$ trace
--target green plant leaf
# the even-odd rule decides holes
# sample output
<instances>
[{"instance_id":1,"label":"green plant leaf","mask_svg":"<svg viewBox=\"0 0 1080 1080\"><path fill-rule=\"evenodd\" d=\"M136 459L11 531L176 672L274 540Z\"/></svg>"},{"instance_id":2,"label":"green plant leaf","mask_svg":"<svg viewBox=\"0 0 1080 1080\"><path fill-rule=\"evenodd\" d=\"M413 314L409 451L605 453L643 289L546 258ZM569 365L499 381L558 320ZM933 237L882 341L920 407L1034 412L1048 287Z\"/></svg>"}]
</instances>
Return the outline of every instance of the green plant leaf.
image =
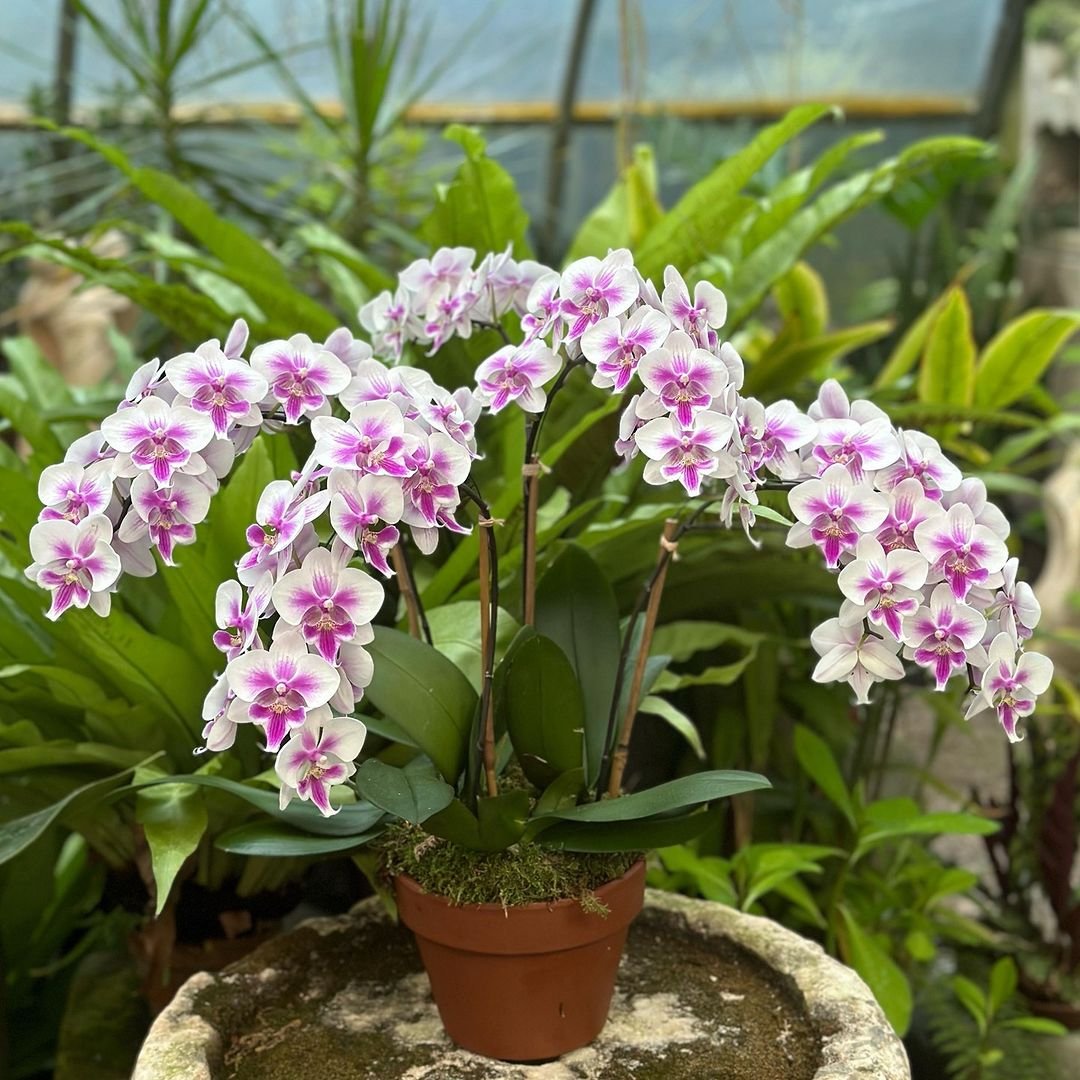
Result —
<instances>
[{"instance_id":1,"label":"green plant leaf","mask_svg":"<svg viewBox=\"0 0 1080 1080\"><path fill-rule=\"evenodd\" d=\"M855 805L848 791L832 751L821 737L803 725L796 724L794 738L795 753L801 767L822 792L843 814L851 826L855 827L857 818Z\"/></svg>"},{"instance_id":2,"label":"green plant leaf","mask_svg":"<svg viewBox=\"0 0 1080 1080\"><path fill-rule=\"evenodd\" d=\"M775 351L767 350L758 361L747 369L744 385L745 392L770 398L786 393L802 379L812 375L819 368L838 360L852 351L878 340L890 333L894 324L888 320L880 320L823 334L784 345Z\"/></svg>"},{"instance_id":3,"label":"green plant leaf","mask_svg":"<svg viewBox=\"0 0 1080 1080\"><path fill-rule=\"evenodd\" d=\"M985 1031L987 1024L988 1016L987 999L981 989L969 979L958 974L949 982L958 1000L973 1018L981 1031Z\"/></svg>"},{"instance_id":4,"label":"green plant leaf","mask_svg":"<svg viewBox=\"0 0 1080 1080\"><path fill-rule=\"evenodd\" d=\"M761 634L737 625L710 621L677 620L658 626L653 635L651 652L655 655L666 655L674 662L686 662L699 652L708 651L730 644L751 648L757 646L762 640Z\"/></svg>"},{"instance_id":5,"label":"green plant leaf","mask_svg":"<svg viewBox=\"0 0 1080 1080\"><path fill-rule=\"evenodd\" d=\"M582 765L585 717L582 690L570 661L560 647L548 637L526 629L516 642L507 661L508 670L502 683L498 704L518 760L527 777L539 788L545 788L559 776Z\"/></svg>"},{"instance_id":6,"label":"green plant leaf","mask_svg":"<svg viewBox=\"0 0 1080 1080\"><path fill-rule=\"evenodd\" d=\"M137 791L135 818L142 827L150 851L156 898L155 917L163 911L176 876L189 856L196 850L207 828L208 816L202 793L186 784L163 784ZM148 778L136 773L139 780Z\"/></svg>"},{"instance_id":7,"label":"green plant leaf","mask_svg":"<svg viewBox=\"0 0 1080 1080\"><path fill-rule=\"evenodd\" d=\"M778 309L785 322L784 334L791 328L795 331L794 336L800 340L817 337L825 333L829 320L829 304L824 282L820 275L806 263L799 261L775 283L773 292Z\"/></svg>"},{"instance_id":8,"label":"green plant leaf","mask_svg":"<svg viewBox=\"0 0 1080 1080\"><path fill-rule=\"evenodd\" d=\"M464 762L466 745L479 699L466 677L456 665L431 646L392 629L375 627L375 638L367 647L374 660L374 672L371 684L365 691L366 700L406 731L449 783L456 783Z\"/></svg>"},{"instance_id":9,"label":"green plant leaf","mask_svg":"<svg viewBox=\"0 0 1080 1080\"><path fill-rule=\"evenodd\" d=\"M426 821L424 827L426 832L474 850L493 851L503 850L519 840L524 832L528 818L530 801L528 791L513 790L493 797L481 797L477 802L478 812L474 815L460 800L455 799L443 810Z\"/></svg>"},{"instance_id":10,"label":"green plant leaf","mask_svg":"<svg viewBox=\"0 0 1080 1080\"><path fill-rule=\"evenodd\" d=\"M696 807L736 794L771 787L769 781L759 774L729 770L714 770L687 775L668 782L627 795L549 812L545 817L584 822L619 822L634 821Z\"/></svg>"},{"instance_id":11,"label":"green plant leaf","mask_svg":"<svg viewBox=\"0 0 1080 1080\"><path fill-rule=\"evenodd\" d=\"M1061 346L1080 328L1080 312L1036 309L1028 312L1006 325L987 345L981 353L976 370L975 403L983 407L998 408L1011 404L1035 386Z\"/></svg>"},{"instance_id":12,"label":"green plant leaf","mask_svg":"<svg viewBox=\"0 0 1080 1080\"><path fill-rule=\"evenodd\" d=\"M845 959L859 974L871 989L890 1023L898 1035L903 1036L909 1027L913 1004L910 984L902 971L875 938L864 930L845 905L841 904L836 907L843 920L843 938L847 946Z\"/></svg>"},{"instance_id":13,"label":"green plant leaf","mask_svg":"<svg viewBox=\"0 0 1080 1080\"><path fill-rule=\"evenodd\" d=\"M279 797L277 792L206 773L194 773L189 775L177 775L144 782L142 786L149 788L159 784L170 783L201 786L220 790L244 801L283 823L305 833L329 836L351 836L365 834L384 816L382 810L366 802L341 805L336 815L326 818L311 803L294 801L283 810L279 806Z\"/></svg>"},{"instance_id":14,"label":"green plant leaf","mask_svg":"<svg viewBox=\"0 0 1080 1080\"><path fill-rule=\"evenodd\" d=\"M430 247L468 245L481 254L502 252L511 244L515 257L522 258L529 254L525 237L529 218L522 205L513 179L503 167L487 156L484 140L475 129L455 124L446 129L445 137L463 147L465 158L450 184L438 193L438 201L420 227L420 234Z\"/></svg>"},{"instance_id":15,"label":"green plant leaf","mask_svg":"<svg viewBox=\"0 0 1080 1080\"><path fill-rule=\"evenodd\" d=\"M314 835L297 830L276 822L256 821L237 826L224 832L216 838L215 845L219 850L241 855L275 857L312 857L348 851L365 844L381 835L381 830L376 829L364 834L335 837Z\"/></svg>"},{"instance_id":16,"label":"green plant leaf","mask_svg":"<svg viewBox=\"0 0 1080 1080\"><path fill-rule=\"evenodd\" d=\"M640 701L639 711L661 718L685 739L699 760L705 761L707 755L699 733L691 718L663 698L649 694Z\"/></svg>"},{"instance_id":17,"label":"green plant leaf","mask_svg":"<svg viewBox=\"0 0 1080 1080\"><path fill-rule=\"evenodd\" d=\"M591 852L645 851L680 843L693 839L715 821L715 817L707 811L700 810L689 814L649 818L627 822L599 822L557 821L545 828L536 837L537 844L554 850Z\"/></svg>"},{"instance_id":18,"label":"green plant leaf","mask_svg":"<svg viewBox=\"0 0 1080 1080\"><path fill-rule=\"evenodd\" d=\"M437 650L449 659L466 675L478 695L482 688L482 658L480 648L480 606L478 602L470 600L451 603L427 610L427 616L432 635L432 643ZM495 654L496 665L500 661L520 628L514 617L500 607L498 615Z\"/></svg>"},{"instance_id":19,"label":"green plant leaf","mask_svg":"<svg viewBox=\"0 0 1080 1080\"><path fill-rule=\"evenodd\" d=\"M950 294L947 290L933 301L906 330L875 379L873 385L874 389L881 389L893 385L914 368L922 355L931 329Z\"/></svg>"},{"instance_id":20,"label":"green plant leaf","mask_svg":"<svg viewBox=\"0 0 1080 1080\"><path fill-rule=\"evenodd\" d=\"M61 799L34 813L8 821L0 825L0 865L15 857L37 840L61 815L78 807L87 806L103 798L116 788L135 768L130 768L111 776L86 784L69 792ZM142 762L146 765L159 755L155 755Z\"/></svg>"},{"instance_id":21,"label":"green plant leaf","mask_svg":"<svg viewBox=\"0 0 1080 1080\"><path fill-rule=\"evenodd\" d=\"M999 1022L1000 1027L1017 1029L1034 1034L1049 1036L1063 1036L1069 1034L1069 1029L1059 1022L1040 1017L1018 1017Z\"/></svg>"},{"instance_id":22,"label":"green plant leaf","mask_svg":"<svg viewBox=\"0 0 1080 1080\"><path fill-rule=\"evenodd\" d=\"M568 544L542 576L536 589L536 627L539 632L554 641L567 657L579 682L584 715L585 764L587 785L595 784L605 749L610 708L617 675L621 645L617 602L610 584L592 557L580 545Z\"/></svg>"},{"instance_id":23,"label":"green plant leaf","mask_svg":"<svg viewBox=\"0 0 1080 1080\"><path fill-rule=\"evenodd\" d=\"M731 222L731 211L744 187L778 150L831 111L827 105L807 104L795 107L782 119L760 131L749 144L716 167L707 177L695 184L647 234L636 254L635 265L645 278L659 278L667 264L688 268L717 248Z\"/></svg>"},{"instance_id":24,"label":"green plant leaf","mask_svg":"<svg viewBox=\"0 0 1080 1080\"><path fill-rule=\"evenodd\" d=\"M396 817L417 826L449 805L454 797L454 789L440 777L433 766L428 764L398 768L373 758L362 763L354 777L358 792L369 802Z\"/></svg>"},{"instance_id":25,"label":"green plant leaf","mask_svg":"<svg viewBox=\"0 0 1080 1080\"><path fill-rule=\"evenodd\" d=\"M1003 957L994 963L990 973L988 998L991 1014L996 1014L1016 994L1018 985L1018 973L1016 964L1012 957Z\"/></svg>"},{"instance_id":26,"label":"green plant leaf","mask_svg":"<svg viewBox=\"0 0 1080 1080\"><path fill-rule=\"evenodd\" d=\"M535 816L542 816L550 811L575 805L585 788L584 768L578 767L569 770L553 780L537 799L534 811Z\"/></svg>"},{"instance_id":27,"label":"green plant leaf","mask_svg":"<svg viewBox=\"0 0 1080 1080\"><path fill-rule=\"evenodd\" d=\"M930 328L920 369L917 389L919 400L927 403L966 406L972 404L975 387L975 343L972 334L970 305L962 288L952 288Z\"/></svg>"}]
</instances>

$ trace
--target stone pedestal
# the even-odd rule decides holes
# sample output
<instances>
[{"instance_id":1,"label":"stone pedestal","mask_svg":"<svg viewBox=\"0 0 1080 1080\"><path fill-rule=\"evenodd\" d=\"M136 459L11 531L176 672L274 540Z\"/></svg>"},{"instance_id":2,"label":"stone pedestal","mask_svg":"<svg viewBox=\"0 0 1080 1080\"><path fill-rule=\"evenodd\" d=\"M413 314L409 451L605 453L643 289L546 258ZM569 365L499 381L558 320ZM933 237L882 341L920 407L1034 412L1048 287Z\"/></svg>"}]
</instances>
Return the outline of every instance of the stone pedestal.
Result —
<instances>
[{"instance_id":1,"label":"stone pedestal","mask_svg":"<svg viewBox=\"0 0 1080 1080\"><path fill-rule=\"evenodd\" d=\"M269 942L222 973L193 976L154 1023L140 1054L132 1080L290 1080L311 1075L324 1080L612 1080L706 1080L909 1080L905 1051L859 976L809 942L771 922L718 905L649 890L643 914L632 927L607 1028L594 1044L548 1064L525 1066L492 1062L457 1049L444 1035L410 934L390 920L375 899L364 902L347 916L311 920Z\"/></svg>"}]
</instances>

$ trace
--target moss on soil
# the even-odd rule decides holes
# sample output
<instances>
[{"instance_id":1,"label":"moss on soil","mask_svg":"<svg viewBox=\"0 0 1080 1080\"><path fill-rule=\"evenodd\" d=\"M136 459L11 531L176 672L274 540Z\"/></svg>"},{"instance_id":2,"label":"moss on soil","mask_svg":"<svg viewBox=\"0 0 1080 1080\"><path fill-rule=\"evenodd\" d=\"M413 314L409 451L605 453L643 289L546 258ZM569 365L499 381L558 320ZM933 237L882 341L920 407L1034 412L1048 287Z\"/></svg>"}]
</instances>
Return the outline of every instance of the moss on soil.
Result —
<instances>
[{"instance_id":1,"label":"moss on soil","mask_svg":"<svg viewBox=\"0 0 1080 1080\"><path fill-rule=\"evenodd\" d=\"M431 836L417 827L403 825L390 830L380 842L387 876L403 873L413 878L427 892L444 896L454 904L497 903L505 907L567 899L577 900L586 911L606 914L606 908L593 891L623 875L642 856L638 853L581 853L547 850L535 844L517 844L501 852L487 853L464 848Z\"/></svg>"}]
</instances>

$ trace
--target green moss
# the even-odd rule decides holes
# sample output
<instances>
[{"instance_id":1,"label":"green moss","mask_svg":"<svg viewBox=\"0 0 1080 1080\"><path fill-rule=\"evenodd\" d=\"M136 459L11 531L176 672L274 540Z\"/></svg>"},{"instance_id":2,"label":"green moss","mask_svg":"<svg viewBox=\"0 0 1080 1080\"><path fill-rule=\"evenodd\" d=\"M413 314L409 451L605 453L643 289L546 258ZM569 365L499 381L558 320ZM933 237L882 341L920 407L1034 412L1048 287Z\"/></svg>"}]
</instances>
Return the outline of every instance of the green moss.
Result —
<instances>
[{"instance_id":1,"label":"green moss","mask_svg":"<svg viewBox=\"0 0 1080 1080\"><path fill-rule=\"evenodd\" d=\"M464 848L431 836L414 826L404 825L391 829L380 842L385 872L390 876L403 872L417 881L425 891L445 896L454 904L498 903L507 908L530 903L574 899L589 913L607 914L606 906L594 893L597 888L623 875L641 856L637 853L579 853L547 850L535 844L517 844L501 852L487 853Z\"/></svg>"}]
</instances>

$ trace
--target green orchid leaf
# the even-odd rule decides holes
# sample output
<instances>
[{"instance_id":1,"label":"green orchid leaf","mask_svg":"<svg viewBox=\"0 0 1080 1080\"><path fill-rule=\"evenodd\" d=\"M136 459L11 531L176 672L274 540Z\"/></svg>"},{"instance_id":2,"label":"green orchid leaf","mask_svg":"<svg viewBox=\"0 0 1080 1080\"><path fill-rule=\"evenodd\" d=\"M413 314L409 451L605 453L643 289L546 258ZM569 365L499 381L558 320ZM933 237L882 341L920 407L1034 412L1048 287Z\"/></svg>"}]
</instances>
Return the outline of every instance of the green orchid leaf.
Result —
<instances>
[{"instance_id":1,"label":"green orchid leaf","mask_svg":"<svg viewBox=\"0 0 1080 1080\"><path fill-rule=\"evenodd\" d=\"M202 792L186 784L161 784L137 791L135 817L142 828L150 851L156 898L155 917L161 914L169 898L173 883L184 863L196 850L207 828L208 816ZM161 777L161 771L143 769L136 773L136 781Z\"/></svg>"},{"instance_id":2,"label":"green orchid leaf","mask_svg":"<svg viewBox=\"0 0 1080 1080\"><path fill-rule=\"evenodd\" d=\"M275 857L312 857L349 851L368 843L381 835L381 830L375 829L363 834L344 836L319 836L297 830L278 822L257 821L241 825L228 830L216 838L215 845L219 850L241 855Z\"/></svg>"},{"instance_id":3,"label":"green orchid leaf","mask_svg":"<svg viewBox=\"0 0 1080 1080\"><path fill-rule=\"evenodd\" d=\"M399 768L387 764L377 759L369 759L361 764L354 777L358 792L371 803L392 815L416 825L420 824L449 805L454 797L454 789L440 777L433 765L423 762L415 766Z\"/></svg>"}]
</instances>

